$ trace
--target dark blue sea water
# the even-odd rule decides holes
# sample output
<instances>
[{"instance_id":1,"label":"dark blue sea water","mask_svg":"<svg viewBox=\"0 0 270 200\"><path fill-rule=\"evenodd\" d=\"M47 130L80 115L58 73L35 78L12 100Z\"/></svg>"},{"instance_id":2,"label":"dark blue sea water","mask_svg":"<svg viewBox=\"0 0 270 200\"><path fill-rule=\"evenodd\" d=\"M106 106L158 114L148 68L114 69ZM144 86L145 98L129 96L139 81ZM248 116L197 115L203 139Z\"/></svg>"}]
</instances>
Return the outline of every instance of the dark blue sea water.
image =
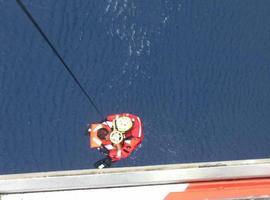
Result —
<instances>
[{"instance_id":1,"label":"dark blue sea water","mask_svg":"<svg viewBox=\"0 0 270 200\"><path fill-rule=\"evenodd\" d=\"M216 1L156 0L76 0L61 1L47 0L23 0L26 5L93 99L104 115L115 113L126 112L137 114L143 119L145 136L142 146L129 158L116 164L115 167L165 164L244 159L267 158L270 154L270 1L240 1L230 0ZM89 103L74 81L14 0L0 0L0 174L14 173L92 168L92 164L101 157L98 152L89 148L89 138L84 135L87 124L102 119Z\"/></svg>"}]
</instances>

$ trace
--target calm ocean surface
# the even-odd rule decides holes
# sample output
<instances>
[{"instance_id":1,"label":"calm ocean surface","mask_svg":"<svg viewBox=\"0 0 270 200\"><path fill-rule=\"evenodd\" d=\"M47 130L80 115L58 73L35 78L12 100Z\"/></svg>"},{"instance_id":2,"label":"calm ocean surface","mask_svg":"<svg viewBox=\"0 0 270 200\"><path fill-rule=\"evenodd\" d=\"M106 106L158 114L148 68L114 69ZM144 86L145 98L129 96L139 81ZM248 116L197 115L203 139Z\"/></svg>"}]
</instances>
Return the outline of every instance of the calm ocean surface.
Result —
<instances>
[{"instance_id":1,"label":"calm ocean surface","mask_svg":"<svg viewBox=\"0 0 270 200\"><path fill-rule=\"evenodd\" d=\"M148 0L76 0L61 1L49 0L23 0L26 5L96 103L99 109L106 115L114 113L127 112L137 114L143 119L145 136L142 146L131 157L116 164L115 167L165 164L244 159L267 158L270 154L270 1L244 1L226 0L220 1ZM88 123L102 120L40 35L17 5L15 0L0 0L0 174L60 170L84 169L91 168L93 163L102 156L88 147L89 139L84 133Z\"/></svg>"}]
</instances>

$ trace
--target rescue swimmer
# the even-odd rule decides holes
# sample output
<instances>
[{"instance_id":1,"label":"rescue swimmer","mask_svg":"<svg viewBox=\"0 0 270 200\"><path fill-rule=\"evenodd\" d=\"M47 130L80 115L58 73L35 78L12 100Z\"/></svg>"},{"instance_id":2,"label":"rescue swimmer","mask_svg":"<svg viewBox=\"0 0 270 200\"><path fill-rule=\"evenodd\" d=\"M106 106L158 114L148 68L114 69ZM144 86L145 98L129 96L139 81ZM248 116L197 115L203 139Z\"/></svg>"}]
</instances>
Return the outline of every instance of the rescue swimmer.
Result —
<instances>
[{"instance_id":1,"label":"rescue swimmer","mask_svg":"<svg viewBox=\"0 0 270 200\"><path fill-rule=\"evenodd\" d=\"M103 122L96 124L92 124L88 130L90 135L90 148L96 148L107 157L100 160L95 163L94 167L100 169L110 167L112 163L126 158L131 155L131 154L138 146L142 141L144 137L141 119L137 116L133 114L126 113L116 114L107 116Z\"/></svg>"}]
</instances>

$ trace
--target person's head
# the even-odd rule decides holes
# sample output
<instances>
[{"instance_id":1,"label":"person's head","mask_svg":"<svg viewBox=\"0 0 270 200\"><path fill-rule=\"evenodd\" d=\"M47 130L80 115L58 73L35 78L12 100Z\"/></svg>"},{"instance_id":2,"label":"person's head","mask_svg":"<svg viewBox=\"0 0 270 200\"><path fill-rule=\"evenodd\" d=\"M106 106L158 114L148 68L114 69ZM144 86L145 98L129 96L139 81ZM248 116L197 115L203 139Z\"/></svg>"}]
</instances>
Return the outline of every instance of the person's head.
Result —
<instances>
[{"instance_id":1,"label":"person's head","mask_svg":"<svg viewBox=\"0 0 270 200\"><path fill-rule=\"evenodd\" d=\"M109 135L109 131L108 130L104 128L100 128L97 132L97 134L98 138L102 140L107 139L105 138Z\"/></svg>"},{"instance_id":2,"label":"person's head","mask_svg":"<svg viewBox=\"0 0 270 200\"><path fill-rule=\"evenodd\" d=\"M123 117L118 117L120 118L116 119L115 126L116 124L116 129L121 132L125 132L131 129L133 125L133 123L131 119L131 118L125 116L121 116Z\"/></svg>"}]
</instances>

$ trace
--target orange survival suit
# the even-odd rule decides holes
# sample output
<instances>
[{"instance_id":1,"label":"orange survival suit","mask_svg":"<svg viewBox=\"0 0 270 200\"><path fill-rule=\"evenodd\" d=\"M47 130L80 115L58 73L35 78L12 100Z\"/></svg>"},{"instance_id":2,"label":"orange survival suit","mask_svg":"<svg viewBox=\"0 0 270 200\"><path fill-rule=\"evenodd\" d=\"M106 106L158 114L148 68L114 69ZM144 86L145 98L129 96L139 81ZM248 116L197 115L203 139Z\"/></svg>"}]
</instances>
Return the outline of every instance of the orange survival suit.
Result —
<instances>
[{"instance_id":1,"label":"orange survival suit","mask_svg":"<svg viewBox=\"0 0 270 200\"><path fill-rule=\"evenodd\" d=\"M96 129L103 128L104 128L110 132L112 131L113 122L118 118L123 116L128 117L132 120L132 128L124 133L124 138L120 145L120 148L116 148L116 146L109 140L105 140L97 139L95 138L97 144L104 148L108 151L107 155L109 159L113 162L123 159L127 158L138 146L142 141L144 137L142 124L141 119L137 116L132 114L126 113L122 113L120 114L116 114L107 116L105 121L96 127Z\"/></svg>"},{"instance_id":2,"label":"orange survival suit","mask_svg":"<svg viewBox=\"0 0 270 200\"><path fill-rule=\"evenodd\" d=\"M123 113L121 114L111 115L106 118L108 120L107 121L111 122L114 120L119 117L124 116L131 118L133 125L131 129L129 131L125 132L125 137L122 143L122 145L121 150L113 149L109 150L109 155L108 155L112 160L113 161L117 161L128 157L138 146L142 141L144 137L143 131L142 128L142 124L141 120L138 116L131 114L127 113Z\"/></svg>"}]
</instances>

